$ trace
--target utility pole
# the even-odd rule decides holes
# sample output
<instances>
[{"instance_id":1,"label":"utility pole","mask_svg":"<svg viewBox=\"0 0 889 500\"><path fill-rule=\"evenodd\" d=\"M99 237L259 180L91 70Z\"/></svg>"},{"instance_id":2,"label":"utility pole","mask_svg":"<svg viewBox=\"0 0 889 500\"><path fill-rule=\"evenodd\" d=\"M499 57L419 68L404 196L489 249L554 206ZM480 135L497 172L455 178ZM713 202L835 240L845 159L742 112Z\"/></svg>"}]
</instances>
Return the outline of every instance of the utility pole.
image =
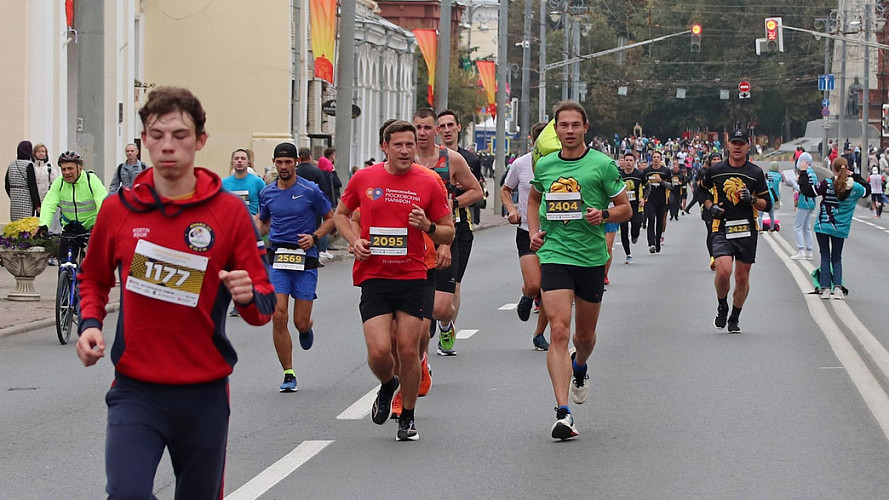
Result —
<instances>
[{"instance_id":1,"label":"utility pole","mask_svg":"<svg viewBox=\"0 0 889 500\"><path fill-rule=\"evenodd\" d=\"M519 126L520 130L520 146L522 152L528 151L528 139L530 114L530 46L531 30L533 19L531 0L525 0L524 11L524 32L522 42L522 78L521 105Z\"/></svg>"},{"instance_id":2,"label":"utility pole","mask_svg":"<svg viewBox=\"0 0 889 500\"><path fill-rule=\"evenodd\" d=\"M441 0L438 44L436 62L434 97L434 111L440 112L448 108L449 74L449 70L451 55L451 36L452 0ZM341 2L344 4L353 2Z\"/></svg>"},{"instance_id":3,"label":"utility pole","mask_svg":"<svg viewBox=\"0 0 889 500\"><path fill-rule=\"evenodd\" d=\"M505 121L505 116L507 99L506 86L510 69L507 58L508 28L508 1L501 1L499 7L498 34L498 51L497 74L496 109L497 113L496 118L495 170L494 179L500 180L505 170L506 152ZM494 214L500 214L502 206L499 196L494 196Z\"/></svg>"},{"instance_id":4,"label":"utility pole","mask_svg":"<svg viewBox=\"0 0 889 500\"><path fill-rule=\"evenodd\" d=\"M547 104L546 93L546 66L547 62L546 57L546 29L547 1L541 0L540 3L539 30L540 34L539 53L539 76L538 107L538 122L544 122L547 114L546 111Z\"/></svg>"},{"instance_id":5,"label":"utility pole","mask_svg":"<svg viewBox=\"0 0 889 500\"><path fill-rule=\"evenodd\" d=\"M570 31L571 19L566 10L566 12L562 15L563 41L563 61L569 60L570 56L570 44L569 40L570 36ZM568 100L569 96L568 85L568 70L567 68L562 71L562 88L561 97L563 101ZM566 2L565 7L567 10L567 2Z\"/></svg>"},{"instance_id":6,"label":"utility pole","mask_svg":"<svg viewBox=\"0 0 889 500\"><path fill-rule=\"evenodd\" d=\"M576 102L580 102L580 61L578 60L572 64L571 99ZM577 58L580 54L580 21L578 20L572 19L572 57Z\"/></svg>"},{"instance_id":7,"label":"utility pole","mask_svg":"<svg viewBox=\"0 0 889 500\"><path fill-rule=\"evenodd\" d=\"M864 35L865 45L862 47L864 51L864 85L862 103L862 123L862 159L861 163L866 166L869 155L869 111L870 104L869 100L870 76L869 46L865 44L870 41L871 21L871 10L874 6L868 1L865 6L865 16ZM860 165L859 167L863 175L866 169Z\"/></svg>"},{"instance_id":8,"label":"utility pole","mask_svg":"<svg viewBox=\"0 0 889 500\"><path fill-rule=\"evenodd\" d=\"M827 150L828 144L829 123L826 117L823 126L821 146L821 162L829 155L829 151ZM824 37L824 75L830 75L830 58L829 54L830 38L828 37ZM827 35L831 30L831 18L823 18L824 30ZM825 90L823 92L823 100L829 100L830 91L825 86Z\"/></svg>"},{"instance_id":9,"label":"utility pole","mask_svg":"<svg viewBox=\"0 0 889 500\"><path fill-rule=\"evenodd\" d=\"M844 123L846 115L846 61L847 53L845 40L841 40L841 54L840 89L838 93L838 97L840 106L840 113L838 121L838 129L837 149L840 154L843 154L844 134ZM840 32L845 34L847 11L843 10L840 21Z\"/></svg>"},{"instance_id":10,"label":"utility pole","mask_svg":"<svg viewBox=\"0 0 889 500\"><path fill-rule=\"evenodd\" d=\"M336 82L336 92L337 112L335 118L335 137L337 149L336 171L341 179L349 179L350 175L352 140L352 113L354 78L354 48L356 8L355 2L342 2L340 13L340 32L338 54Z\"/></svg>"}]
</instances>

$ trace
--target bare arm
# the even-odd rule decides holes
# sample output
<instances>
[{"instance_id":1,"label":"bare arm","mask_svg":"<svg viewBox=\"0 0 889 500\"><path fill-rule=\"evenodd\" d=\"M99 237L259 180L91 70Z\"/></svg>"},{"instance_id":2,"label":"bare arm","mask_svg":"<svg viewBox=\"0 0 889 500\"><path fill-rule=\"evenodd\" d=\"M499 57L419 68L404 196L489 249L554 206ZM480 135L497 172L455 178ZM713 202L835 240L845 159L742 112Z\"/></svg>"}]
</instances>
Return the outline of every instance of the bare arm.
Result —
<instances>
[{"instance_id":1,"label":"bare arm","mask_svg":"<svg viewBox=\"0 0 889 500\"><path fill-rule=\"evenodd\" d=\"M484 196L480 184L474 175L463 157L456 151L448 150L449 157L450 171L451 178L458 183L465 192L455 199L458 208L470 206L481 200Z\"/></svg>"}]
</instances>

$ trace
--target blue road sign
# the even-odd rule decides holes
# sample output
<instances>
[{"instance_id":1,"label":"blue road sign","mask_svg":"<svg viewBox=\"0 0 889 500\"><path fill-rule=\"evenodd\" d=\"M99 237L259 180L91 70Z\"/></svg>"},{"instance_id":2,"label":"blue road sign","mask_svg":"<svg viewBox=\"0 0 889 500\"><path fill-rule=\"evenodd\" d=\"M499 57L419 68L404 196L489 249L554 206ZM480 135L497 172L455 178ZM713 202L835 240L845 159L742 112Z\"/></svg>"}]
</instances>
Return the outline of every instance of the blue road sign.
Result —
<instances>
[{"instance_id":1,"label":"blue road sign","mask_svg":"<svg viewBox=\"0 0 889 500\"><path fill-rule=\"evenodd\" d=\"M822 102L822 106L823 108L827 108L830 106L830 102L829 99L823 99Z\"/></svg>"},{"instance_id":2,"label":"blue road sign","mask_svg":"<svg viewBox=\"0 0 889 500\"><path fill-rule=\"evenodd\" d=\"M835 89L835 75L831 74L826 75L818 75L818 91L830 91Z\"/></svg>"}]
</instances>

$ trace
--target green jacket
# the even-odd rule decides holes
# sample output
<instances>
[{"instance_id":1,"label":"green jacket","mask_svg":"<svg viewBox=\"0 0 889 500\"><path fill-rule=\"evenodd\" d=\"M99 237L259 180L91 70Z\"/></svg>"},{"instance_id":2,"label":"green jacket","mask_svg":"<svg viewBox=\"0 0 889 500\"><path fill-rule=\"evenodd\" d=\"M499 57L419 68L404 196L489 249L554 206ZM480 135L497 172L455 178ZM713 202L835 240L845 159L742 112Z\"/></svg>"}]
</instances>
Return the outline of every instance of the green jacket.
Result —
<instances>
[{"instance_id":1,"label":"green jacket","mask_svg":"<svg viewBox=\"0 0 889 500\"><path fill-rule=\"evenodd\" d=\"M62 176L55 179L49 189L41 205L40 226L49 226L58 207L61 213L61 221L63 228L71 222L78 221L87 229L92 229L95 223L97 215L103 201L107 195L107 191L102 182L97 175L84 170L74 184L66 182Z\"/></svg>"}]
</instances>

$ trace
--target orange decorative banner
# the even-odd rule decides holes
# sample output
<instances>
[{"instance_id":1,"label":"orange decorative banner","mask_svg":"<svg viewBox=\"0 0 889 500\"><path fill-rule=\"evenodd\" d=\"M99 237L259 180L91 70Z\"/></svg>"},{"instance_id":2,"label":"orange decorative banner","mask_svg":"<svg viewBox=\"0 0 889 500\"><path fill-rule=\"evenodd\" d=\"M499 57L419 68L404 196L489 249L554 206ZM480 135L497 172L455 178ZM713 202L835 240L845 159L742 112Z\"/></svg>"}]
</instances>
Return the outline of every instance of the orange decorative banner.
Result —
<instances>
[{"instance_id":1,"label":"orange decorative banner","mask_svg":"<svg viewBox=\"0 0 889 500\"><path fill-rule=\"evenodd\" d=\"M312 51L315 57L315 77L333 84L334 76L333 65L336 40L336 26L337 0L310 0L310 22Z\"/></svg>"},{"instance_id":2,"label":"orange decorative banner","mask_svg":"<svg viewBox=\"0 0 889 500\"><path fill-rule=\"evenodd\" d=\"M484 60L476 61L482 85L486 93L487 101L489 105L488 108L490 114L495 114L496 106L495 102L496 84L496 76L495 78L496 65L494 61Z\"/></svg>"},{"instance_id":3,"label":"orange decorative banner","mask_svg":"<svg viewBox=\"0 0 889 500\"><path fill-rule=\"evenodd\" d=\"M437 30L429 29L414 29L413 33L418 43L422 55L426 64L428 73L428 94L427 101L431 106L434 105L433 91L435 83L435 78L436 64L438 36Z\"/></svg>"}]
</instances>

